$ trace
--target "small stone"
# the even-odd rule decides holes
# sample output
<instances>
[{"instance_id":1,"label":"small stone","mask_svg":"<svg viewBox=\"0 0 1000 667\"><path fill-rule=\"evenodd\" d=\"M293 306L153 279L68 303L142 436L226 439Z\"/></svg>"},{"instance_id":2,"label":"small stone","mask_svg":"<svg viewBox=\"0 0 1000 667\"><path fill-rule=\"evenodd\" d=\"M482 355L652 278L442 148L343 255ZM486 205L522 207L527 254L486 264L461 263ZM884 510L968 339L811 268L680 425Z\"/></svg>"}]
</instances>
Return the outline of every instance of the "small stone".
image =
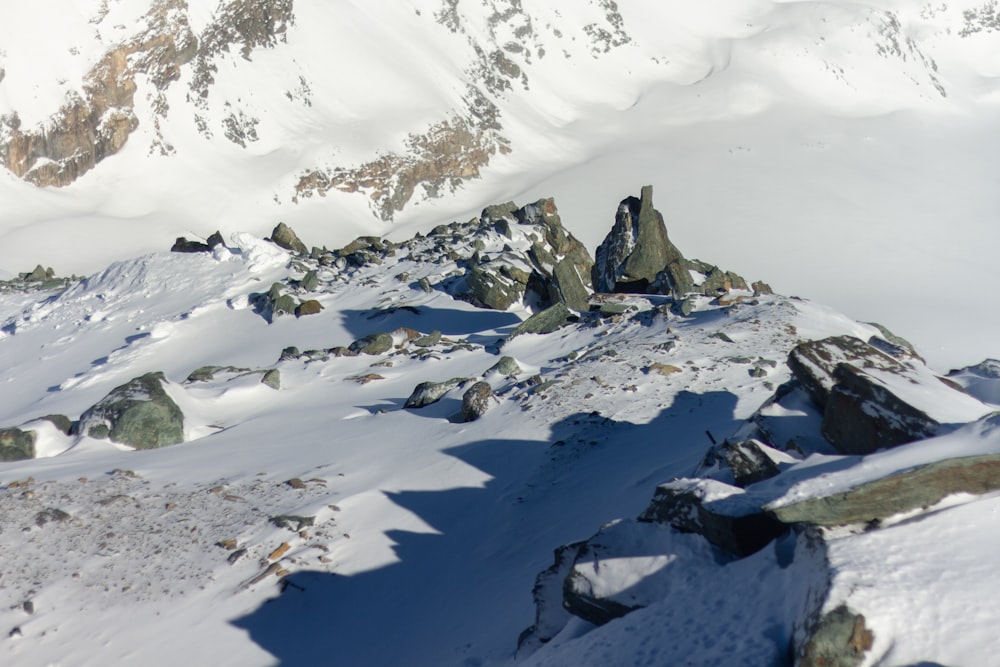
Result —
<instances>
[{"instance_id":1,"label":"small stone","mask_svg":"<svg viewBox=\"0 0 1000 667\"><path fill-rule=\"evenodd\" d=\"M295 310L296 317L301 317L320 313L324 308L322 304L317 300L313 299L309 299L299 304Z\"/></svg>"},{"instance_id":2,"label":"small stone","mask_svg":"<svg viewBox=\"0 0 1000 667\"><path fill-rule=\"evenodd\" d=\"M216 545L217 546L224 549L229 551L233 551L237 549L238 543L236 539L224 539L217 542Z\"/></svg>"},{"instance_id":3,"label":"small stone","mask_svg":"<svg viewBox=\"0 0 1000 667\"><path fill-rule=\"evenodd\" d=\"M648 374L654 372L667 376L682 372L681 368L674 365L656 362L644 369L644 372Z\"/></svg>"},{"instance_id":4,"label":"small stone","mask_svg":"<svg viewBox=\"0 0 1000 667\"><path fill-rule=\"evenodd\" d=\"M294 489L306 489L306 484L299 478L291 478L285 482L285 486L286 485Z\"/></svg>"},{"instance_id":5,"label":"small stone","mask_svg":"<svg viewBox=\"0 0 1000 667\"><path fill-rule=\"evenodd\" d=\"M247 549L237 549L231 553L227 559L227 561L230 565L234 564L247 553Z\"/></svg>"},{"instance_id":6,"label":"small stone","mask_svg":"<svg viewBox=\"0 0 1000 667\"><path fill-rule=\"evenodd\" d=\"M276 548L267 558L267 560L276 561L289 551L291 547L288 542L284 542Z\"/></svg>"}]
</instances>

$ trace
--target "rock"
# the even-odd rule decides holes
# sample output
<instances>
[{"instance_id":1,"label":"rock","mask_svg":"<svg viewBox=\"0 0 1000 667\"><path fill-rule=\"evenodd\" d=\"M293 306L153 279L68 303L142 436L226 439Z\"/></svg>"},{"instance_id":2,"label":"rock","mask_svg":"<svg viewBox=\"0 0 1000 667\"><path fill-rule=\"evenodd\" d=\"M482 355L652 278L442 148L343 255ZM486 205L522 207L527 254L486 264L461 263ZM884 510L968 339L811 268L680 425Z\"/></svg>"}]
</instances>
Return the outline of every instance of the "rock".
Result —
<instances>
[{"instance_id":1,"label":"rock","mask_svg":"<svg viewBox=\"0 0 1000 667\"><path fill-rule=\"evenodd\" d=\"M643 369L645 373L649 374L654 372L664 376L670 376L682 372L681 368L677 366L669 364L665 364L660 362L655 362Z\"/></svg>"},{"instance_id":2,"label":"rock","mask_svg":"<svg viewBox=\"0 0 1000 667\"><path fill-rule=\"evenodd\" d=\"M80 429L85 434L104 426L112 441L141 449L157 448L183 442L183 415L180 409L163 388L165 376L159 372L146 374L116 388L95 405L82 414Z\"/></svg>"},{"instance_id":3,"label":"rock","mask_svg":"<svg viewBox=\"0 0 1000 667\"><path fill-rule=\"evenodd\" d=\"M489 383L481 381L472 385L463 395L461 416L463 422L468 422L475 421L482 417L490 407L493 396L492 388Z\"/></svg>"},{"instance_id":4,"label":"rock","mask_svg":"<svg viewBox=\"0 0 1000 667\"><path fill-rule=\"evenodd\" d=\"M319 280L317 271L310 269L300 281L300 286L305 290L310 292L316 290L319 285Z\"/></svg>"},{"instance_id":5,"label":"rock","mask_svg":"<svg viewBox=\"0 0 1000 667\"><path fill-rule=\"evenodd\" d=\"M675 267L669 273L672 282L671 289L678 296L692 290L692 286L683 255L669 240L662 215L652 206L652 186L643 186L640 198L628 197L620 203L614 226L597 250L592 273L593 288L598 292L632 292L645 293L650 285L654 283L663 271Z\"/></svg>"},{"instance_id":6,"label":"rock","mask_svg":"<svg viewBox=\"0 0 1000 667\"><path fill-rule=\"evenodd\" d=\"M520 659L529 655L556 636L566 625L571 615L563 605L563 587L584 542L577 542L562 546L554 550L554 561L552 565L537 576L532 592L536 609L535 623L519 635L516 659Z\"/></svg>"},{"instance_id":7,"label":"rock","mask_svg":"<svg viewBox=\"0 0 1000 667\"><path fill-rule=\"evenodd\" d=\"M278 246L302 255L307 255L309 250L292 229L282 222L273 229L270 239Z\"/></svg>"},{"instance_id":8,"label":"rock","mask_svg":"<svg viewBox=\"0 0 1000 667\"><path fill-rule=\"evenodd\" d=\"M428 334L416 338L413 342L414 346L422 348L432 347L439 344L443 335L438 329Z\"/></svg>"},{"instance_id":9,"label":"rock","mask_svg":"<svg viewBox=\"0 0 1000 667\"><path fill-rule=\"evenodd\" d=\"M495 372L505 377L512 377L519 374L523 371L515 359L509 356L503 356L500 360L486 371L487 374Z\"/></svg>"},{"instance_id":10,"label":"rock","mask_svg":"<svg viewBox=\"0 0 1000 667\"><path fill-rule=\"evenodd\" d=\"M578 548L572 567L563 584L563 604L567 611L593 624L602 625L638 609L662 600L669 595L672 579L707 580L717 576L720 565L731 559L701 538L679 532L670 526L630 520L620 520L608 523L595 535Z\"/></svg>"},{"instance_id":11,"label":"rock","mask_svg":"<svg viewBox=\"0 0 1000 667\"><path fill-rule=\"evenodd\" d=\"M907 369L903 364L857 338L850 336L836 336L818 340L807 341L797 344L789 354L787 363L795 377L808 392L818 407L824 409L830 392L836 383L834 373L840 362L850 362L859 367L874 368L897 373L904 373Z\"/></svg>"},{"instance_id":12,"label":"rock","mask_svg":"<svg viewBox=\"0 0 1000 667\"><path fill-rule=\"evenodd\" d=\"M553 289L550 295L551 301L563 303L575 310L586 311L589 307L589 292L575 262L569 258L565 258L554 265L551 284Z\"/></svg>"},{"instance_id":13,"label":"rock","mask_svg":"<svg viewBox=\"0 0 1000 667\"><path fill-rule=\"evenodd\" d=\"M828 526L870 522L887 518L894 515L933 505L949 495L957 493L980 494L989 493L1000 489L1000 453L954 458L923 465L858 485L848 490L825 496L811 498L782 506L769 505L764 508L778 520L786 524L799 523Z\"/></svg>"},{"instance_id":14,"label":"rock","mask_svg":"<svg viewBox=\"0 0 1000 667\"><path fill-rule=\"evenodd\" d=\"M834 378L837 383L830 392L826 402L821 429L824 437L840 452L846 454L868 454L880 449L898 446L936 435L941 425L921 410L900 398L880 380L848 363L839 363L834 371Z\"/></svg>"},{"instance_id":15,"label":"rock","mask_svg":"<svg viewBox=\"0 0 1000 667\"><path fill-rule=\"evenodd\" d=\"M36 435L34 431L25 431L18 428L5 428L0 430L0 461L14 461L30 459L34 458L36 453L35 447Z\"/></svg>"},{"instance_id":16,"label":"rock","mask_svg":"<svg viewBox=\"0 0 1000 667\"><path fill-rule=\"evenodd\" d=\"M207 238L206 243L210 250L214 249L216 247L221 246L225 247L225 243L221 232L217 230Z\"/></svg>"},{"instance_id":17,"label":"rock","mask_svg":"<svg viewBox=\"0 0 1000 667\"><path fill-rule=\"evenodd\" d=\"M430 293L434 291L433 287L428 279L425 277L418 280L418 285L424 293Z\"/></svg>"},{"instance_id":18,"label":"rock","mask_svg":"<svg viewBox=\"0 0 1000 667\"><path fill-rule=\"evenodd\" d=\"M564 326L579 321L579 317L564 304L558 303L542 311L533 315L519 324L510 334L510 338L527 333L545 334L550 333Z\"/></svg>"},{"instance_id":19,"label":"rock","mask_svg":"<svg viewBox=\"0 0 1000 667\"><path fill-rule=\"evenodd\" d=\"M694 310L695 304L695 300L689 296L679 301L675 300L671 306L671 310L682 317L688 317Z\"/></svg>"},{"instance_id":20,"label":"rock","mask_svg":"<svg viewBox=\"0 0 1000 667\"><path fill-rule=\"evenodd\" d=\"M298 532L307 527L312 527L315 523L315 517L311 516L291 515L278 515L270 518L271 523L279 527L288 529L294 532Z\"/></svg>"},{"instance_id":21,"label":"rock","mask_svg":"<svg viewBox=\"0 0 1000 667\"><path fill-rule=\"evenodd\" d=\"M297 306L295 310L296 317L302 317L320 313L324 308L320 302L314 299L311 299L304 301Z\"/></svg>"},{"instance_id":22,"label":"rock","mask_svg":"<svg viewBox=\"0 0 1000 667\"><path fill-rule=\"evenodd\" d=\"M751 288L754 292L754 296L769 295L773 295L774 293L771 287L766 283L762 281L756 281L751 284Z\"/></svg>"},{"instance_id":23,"label":"rock","mask_svg":"<svg viewBox=\"0 0 1000 667\"><path fill-rule=\"evenodd\" d=\"M881 338L873 336L869 339L868 343L894 357L901 360L914 359L924 363L923 359L917 352L915 348L908 340L896 335L887 328L880 324L873 322L867 323L879 330Z\"/></svg>"},{"instance_id":24,"label":"rock","mask_svg":"<svg viewBox=\"0 0 1000 667\"><path fill-rule=\"evenodd\" d=\"M496 310L506 310L512 305L519 302L523 296L527 287L527 283L521 283L502 274L499 267L491 263L474 267L467 277L467 282L471 299L474 304Z\"/></svg>"},{"instance_id":25,"label":"rock","mask_svg":"<svg viewBox=\"0 0 1000 667\"><path fill-rule=\"evenodd\" d=\"M441 382L422 382L415 388L404 404L404 408L421 408L437 402L447 393L468 381L468 378L454 378Z\"/></svg>"},{"instance_id":26,"label":"rock","mask_svg":"<svg viewBox=\"0 0 1000 667\"><path fill-rule=\"evenodd\" d=\"M70 514L58 508L48 508L36 514L34 522L37 527L42 527L49 523L62 523L72 518Z\"/></svg>"},{"instance_id":27,"label":"rock","mask_svg":"<svg viewBox=\"0 0 1000 667\"><path fill-rule=\"evenodd\" d=\"M260 381L263 384L271 388L276 390L280 389L281 382L280 375L280 371L277 369L268 369L263 375Z\"/></svg>"},{"instance_id":28,"label":"rock","mask_svg":"<svg viewBox=\"0 0 1000 667\"><path fill-rule=\"evenodd\" d=\"M874 634L867 628L864 615L853 613L846 605L841 605L820 618L817 624L812 629L807 640L799 650L799 657L796 667L857 667L864 662L866 654L874 645Z\"/></svg>"},{"instance_id":29,"label":"rock","mask_svg":"<svg viewBox=\"0 0 1000 667\"><path fill-rule=\"evenodd\" d=\"M657 488L651 503L639 517L640 521L667 523L680 531L700 534L710 543L735 556L742 557L755 553L786 531L787 527L744 497L742 490L713 480L703 479L681 479L661 485Z\"/></svg>"},{"instance_id":30,"label":"rock","mask_svg":"<svg viewBox=\"0 0 1000 667\"><path fill-rule=\"evenodd\" d=\"M207 244L197 241L191 241L182 236L177 238L170 250L171 252L186 253L209 252L210 248Z\"/></svg>"},{"instance_id":31,"label":"rock","mask_svg":"<svg viewBox=\"0 0 1000 667\"><path fill-rule=\"evenodd\" d=\"M290 346L289 347L283 348L279 356L279 362L291 360L298 360L302 355L298 347Z\"/></svg>"},{"instance_id":32,"label":"rock","mask_svg":"<svg viewBox=\"0 0 1000 667\"><path fill-rule=\"evenodd\" d=\"M376 333L364 337L355 341L349 346L349 350L357 353L361 353L374 356L380 355L392 349L394 341L391 335L387 333Z\"/></svg>"},{"instance_id":33,"label":"rock","mask_svg":"<svg viewBox=\"0 0 1000 667\"><path fill-rule=\"evenodd\" d=\"M240 368L229 366L225 367L210 365L201 367L191 372L184 381L184 384L189 384L197 382L206 382L214 380L216 376L221 373L236 374L251 372L249 368Z\"/></svg>"},{"instance_id":34,"label":"rock","mask_svg":"<svg viewBox=\"0 0 1000 667\"><path fill-rule=\"evenodd\" d=\"M67 417L63 415L59 415L45 415L42 419L50 422L60 431L65 435L69 435L72 433L74 425L72 421Z\"/></svg>"},{"instance_id":35,"label":"rock","mask_svg":"<svg viewBox=\"0 0 1000 667\"><path fill-rule=\"evenodd\" d=\"M725 442L710 449L707 453L699 467L698 475L715 479L743 488L760 481L774 477L781 472L772 455L776 458L781 454L759 441L751 439L735 443Z\"/></svg>"}]
</instances>

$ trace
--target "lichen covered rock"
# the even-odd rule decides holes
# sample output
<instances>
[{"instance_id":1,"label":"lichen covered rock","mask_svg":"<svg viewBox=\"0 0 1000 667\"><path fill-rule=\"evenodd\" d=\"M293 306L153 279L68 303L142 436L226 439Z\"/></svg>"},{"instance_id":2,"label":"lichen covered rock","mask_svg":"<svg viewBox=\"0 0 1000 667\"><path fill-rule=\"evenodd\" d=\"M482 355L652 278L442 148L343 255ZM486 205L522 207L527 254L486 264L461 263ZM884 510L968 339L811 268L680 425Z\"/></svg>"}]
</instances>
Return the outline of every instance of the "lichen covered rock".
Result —
<instances>
[{"instance_id":1,"label":"lichen covered rock","mask_svg":"<svg viewBox=\"0 0 1000 667\"><path fill-rule=\"evenodd\" d=\"M112 441L141 449L158 448L183 442L183 429L184 415L164 389L165 378L162 372L148 373L114 389L108 395L82 414L80 432L95 437L105 432Z\"/></svg>"}]
</instances>

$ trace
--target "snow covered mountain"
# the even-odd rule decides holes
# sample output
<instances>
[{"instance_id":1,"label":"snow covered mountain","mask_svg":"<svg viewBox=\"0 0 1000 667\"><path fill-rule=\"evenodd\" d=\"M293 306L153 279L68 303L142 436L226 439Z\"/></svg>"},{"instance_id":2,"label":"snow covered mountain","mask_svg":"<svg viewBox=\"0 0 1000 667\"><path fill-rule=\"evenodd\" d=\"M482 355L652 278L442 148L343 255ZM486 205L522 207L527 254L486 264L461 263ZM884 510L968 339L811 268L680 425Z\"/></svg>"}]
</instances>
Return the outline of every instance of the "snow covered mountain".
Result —
<instances>
[{"instance_id":1,"label":"snow covered mountain","mask_svg":"<svg viewBox=\"0 0 1000 667\"><path fill-rule=\"evenodd\" d=\"M940 369L974 362L991 352L976 331L984 318L995 327L994 309L982 309L977 287L992 283L990 249L996 245L997 75L997 8L993 2L719 2L693 8L690 3L594 0L558 8L540 2L425 0L404 3L186 2L182 0L62 0L51 3L7 3L0 11L0 159L7 169L0 181L0 268L13 275L41 263L65 273L90 273L123 256L160 249L163 240L209 228L266 234L279 219L331 248L367 232L402 240L446 220L469 218L489 202L555 196L585 246L594 248L605 232L604 206L644 182L654 183L681 244L749 274L766 275L779 289L821 299L860 319L881 319L912 334ZM928 324L926 310L940 304L961 327Z\"/></svg>"},{"instance_id":2,"label":"snow covered mountain","mask_svg":"<svg viewBox=\"0 0 1000 667\"><path fill-rule=\"evenodd\" d=\"M293 0L56 0L0 5L0 500L0 650L5 665L95 664L598 665L989 665L997 653L996 518L1000 472L998 309L993 307L1000 142L1000 10L994 0L951 3L589 0L562 7L518 0L301 3Z\"/></svg>"}]
</instances>

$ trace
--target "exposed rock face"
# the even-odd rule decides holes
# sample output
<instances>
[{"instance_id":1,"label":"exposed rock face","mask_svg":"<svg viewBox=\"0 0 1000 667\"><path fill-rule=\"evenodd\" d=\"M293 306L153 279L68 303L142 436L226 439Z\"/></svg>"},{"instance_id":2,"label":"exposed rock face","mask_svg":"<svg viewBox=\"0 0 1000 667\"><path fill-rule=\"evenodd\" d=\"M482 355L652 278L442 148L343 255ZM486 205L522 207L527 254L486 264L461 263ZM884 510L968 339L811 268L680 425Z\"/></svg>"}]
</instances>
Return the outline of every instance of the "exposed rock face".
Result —
<instances>
[{"instance_id":1,"label":"exposed rock face","mask_svg":"<svg viewBox=\"0 0 1000 667\"><path fill-rule=\"evenodd\" d=\"M669 277L671 290L677 295L681 295L693 289L683 254L669 241L663 217L652 205L652 185L642 187L640 200L630 196L620 203L613 228L596 251L592 280L596 292L635 292L644 293L663 274Z\"/></svg>"},{"instance_id":2,"label":"exposed rock face","mask_svg":"<svg viewBox=\"0 0 1000 667\"><path fill-rule=\"evenodd\" d=\"M717 474L723 471L728 471L727 477L731 478L732 483L741 488L775 476L780 473L779 467L768 453L771 449L761 442L752 439L735 443L726 442L710 449L703 460L699 470L699 475L716 478L713 472Z\"/></svg>"},{"instance_id":3,"label":"exposed rock face","mask_svg":"<svg viewBox=\"0 0 1000 667\"><path fill-rule=\"evenodd\" d=\"M491 405L493 398L493 393L492 388L489 383L481 381L471 386L463 395L461 416L463 422L471 422L479 419L487 412Z\"/></svg>"},{"instance_id":4,"label":"exposed rock face","mask_svg":"<svg viewBox=\"0 0 1000 667\"><path fill-rule=\"evenodd\" d=\"M95 437L105 434L115 442L132 446L137 449L157 448L183 442L183 413L162 387L166 377L161 373L148 373L116 388L81 416L80 432Z\"/></svg>"},{"instance_id":5,"label":"exposed rock face","mask_svg":"<svg viewBox=\"0 0 1000 667\"><path fill-rule=\"evenodd\" d=\"M534 624L521 633L518 642L518 657L529 655L556 636L565 626L570 618L570 613L563 605L563 586L585 542L577 542L554 549L554 563L537 576L532 592L536 607L536 618Z\"/></svg>"},{"instance_id":6,"label":"exposed rock face","mask_svg":"<svg viewBox=\"0 0 1000 667\"><path fill-rule=\"evenodd\" d=\"M799 344L789 353L788 364L794 375L808 392L818 407L825 408L829 396L836 382L833 374L840 362L849 362L857 367L874 368L897 373L904 373L907 369L902 363L853 336L836 336L819 340L807 341Z\"/></svg>"},{"instance_id":7,"label":"exposed rock face","mask_svg":"<svg viewBox=\"0 0 1000 667\"><path fill-rule=\"evenodd\" d=\"M26 431L16 428L5 428L0 430L0 461L16 461L34 458L36 436L34 431Z\"/></svg>"},{"instance_id":8,"label":"exposed rock face","mask_svg":"<svg viewBox=\"0 0 1000 667\"><path fill-rule=\"evenodd\" d=\"M543 306L563 302L573 309L584 311L588 309L590 269L593 263L584 246L564 228L553 200L550 197L517 209L513 203L487 207L480 218L480 227L491 228L510 239L526 236L535 239L526 253L507 253L488 262L480 262L472 267L467 277L471 300L475 303L495 309L503 310L520 301L530 292Z\"/></svg>"},{"instance_id":9,"label":"exposed rock face","mask_svg":"<svg viewBox=\"0 0 1000 667\"><path fill-rule=\"evenodd\" d=\"M1000 489L1000 453L949 459L921 466L856 486L846 491L778 507L765 508L779 520L785 523L806 523L825 526L866 523L935 504L947 496L956 493L984 494Z\"/></svg>"},{"instance_id":10,"label":"exposed rock face","mask_svg":"<svg viewBox=\"0 0 1000 667\"><path fill-rule=\"evenodd\" d=\"M826 404L822 425L822 434L838 451L848 454L867 454L883 448L897 446L932 436L937 433L941 425L921 410L901 399L877 379L850 364L842 363L835 368L834 377L837 383L831 391Z\"/></svg>"},{"instance_id":11,"label":"exposed rock face","mask_svg":"<svg viewBox=\"0 0 1000 667\"><path fill-rule=\"evenodd\" d=\"M661 485L657 489L649 506L639 517L640 521L670 524L679 531L701 534L708 542L737 557L742 557L757 552L786 530L785 526L768 515L753 503L726 502L727 496L739 496L739 490L716 481L700 479L696 480L679 480Z\"/></svg>"}]
</instances>

